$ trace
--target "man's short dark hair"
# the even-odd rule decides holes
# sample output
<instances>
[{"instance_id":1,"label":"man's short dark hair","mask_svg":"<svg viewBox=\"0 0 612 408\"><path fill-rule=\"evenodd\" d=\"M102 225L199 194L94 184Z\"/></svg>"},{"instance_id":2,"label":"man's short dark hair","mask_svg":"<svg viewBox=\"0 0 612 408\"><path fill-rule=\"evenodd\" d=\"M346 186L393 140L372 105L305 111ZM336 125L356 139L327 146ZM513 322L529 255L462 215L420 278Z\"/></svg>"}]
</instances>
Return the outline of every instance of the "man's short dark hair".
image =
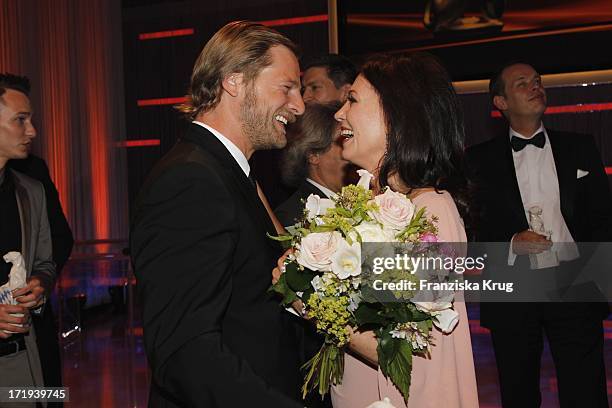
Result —
<instances>
[{"instance_id":1,"label":"man's short dark hair","mask_svg":"<svg viewBox=\"0 0 612 408\"><path fill-rule=\"evenodd\" d=\"M24 76L20 76L9 73L0 73L0 97L5 93L7 89L11 89L22 93L29 96L30 88L30 82L28 78Z\"/></svg>"},{"instance_id":2,"label":"man's short dark hair","mask_svg":"<svg viewBox=\"0 0 612 408\"><path fill-rule=\"evenodd\" d=\"M332 81L337 89L341 88L344 84L352 84L357 76L358 72L357 67L347 58L341 55L335 54L325 54L306 59L303 68L304 73L308 68L322 67L326 68L329 77Z\"/></svg>"},{"instance_id":3,"label":"man's short dark hair","mask_svg":"<svg viewBox=\"0 0 612 408\"><path fill-rule=\"evenodd\" d=\"M490 78L489 89L489 93L491 100L496 96L505 96L505 83L503 79L503 72L511 66L519 64L527 65L533 67L533 65L529 63L519 60L514 60L504 64L498 68Z\"/></svg>"}]
</instances>

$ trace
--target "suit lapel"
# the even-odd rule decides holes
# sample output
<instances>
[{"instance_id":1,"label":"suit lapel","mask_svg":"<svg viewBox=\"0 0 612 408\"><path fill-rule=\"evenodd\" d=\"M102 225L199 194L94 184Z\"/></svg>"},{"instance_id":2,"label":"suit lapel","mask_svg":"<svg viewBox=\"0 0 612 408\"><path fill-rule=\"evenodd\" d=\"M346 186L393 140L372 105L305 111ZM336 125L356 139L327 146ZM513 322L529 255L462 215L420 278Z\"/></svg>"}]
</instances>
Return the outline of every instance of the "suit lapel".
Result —
<instances>
[{"instance_id":1,"label":"suit lapel","mask_svg":"<svg viewBox=\"0 0 612 408\"><path fill-rule=\"evenodd\" d=\"M250 214L252 219L260 226L262 230L272 235L277 235L275 227L258 195L256 190L239 165L224 145L210 132L205 128L196 124L191 124L189 130L182 139L195 143L214 156L223 164L224 168L222 169L233 181L247 205L247 209ZM266 241L274 243L271 239Z\"/></svg>"},{"instance_id":2,"label":"suit lapel","mask_svg":"<svg viewBox=\"0 0 612 408\"><path fill-rule=\"evenodd\" d=\"M304 192L304 196L307 198L310 194L314 194L317 195L322 198L327 198L327 196L318 188L311 183L306 180L304 180L301 185L300 190Z\"/></svg>"},{"instance_id":3,"label":"suit lapel","mask_svg":"<svg viewBox=\"0 0 612 408\"><path fill-rule=\"evenodd\" d=\"M573 156L568 145L564 141L560 133L546 130L551 144L558 181L560 200L560 205L562 214L565 220L570 220L573 214L574 208L574 201L573 199L575 191L577 166L572 161Z\"/></svg>"},{"instance_id":4,"label":"suit lapel","mask_svg":"<svg viewBox=\"0 0 612 408\"><path fill-rule=\"evenodd\" d=\"M508 187L505 190L505 199L512 213L517 221L521 222L521 230L527 229L528 225L516 175L516 171L512 154L512 149L510 145L509 136L505 135L498 137L496 147L500 150L499 154L492 156L502 158L502 162L500 166L501 171L499 175L499 182L503 185Z\"/></svg>"},{"instance_id":5,"label":"suit lapel","mask_svg":"<svg viewBox=\"0 0 612 408\"><path fill-rule=\"evenodd\" d=\"M31 260L29 244L30 244L30 237L32 237L34 233L32 230L31 211L30 198L27 191L17 179L17 177L14 177L15 183L15 191L18 211L21 223L21 232L22 254L26 263L28 274L31 269Z\"/></svg>"}]
</instances>

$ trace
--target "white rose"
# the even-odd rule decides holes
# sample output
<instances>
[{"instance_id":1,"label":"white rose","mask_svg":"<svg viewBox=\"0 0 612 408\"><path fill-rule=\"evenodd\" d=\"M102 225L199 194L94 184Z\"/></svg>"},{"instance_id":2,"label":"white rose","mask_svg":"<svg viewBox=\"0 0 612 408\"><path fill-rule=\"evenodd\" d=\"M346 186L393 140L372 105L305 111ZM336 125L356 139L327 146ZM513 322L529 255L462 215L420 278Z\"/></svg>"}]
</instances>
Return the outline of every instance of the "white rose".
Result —
<instances>
[{"instance_id":1,"label":"white rose","mask_svg":"<svg viewBox=\"0 0 612 408\"><path fill-rule=\"evenodd\" d=\"M331 199L321 198L318 195L312 194L307 198L305 205L305 209L307 210L307 219L310 221L316 217L320 215L324 215L329 208L334 208L335 204Z\"/></svg>"},{"instance_id":2,"label":"white rose","mask_svg":"<svg viewBox=\"0 0 612 408\"><path fill-rule=\"evenodd\" d=\"M378 221L383 224L384 227L400 231L404 229L410 222L415 212L415 205L403 194L394 192L390 189L386 189L384 193L376 196L373 201L378 205L378 210L370 212L370 215Z\"/></svg>"},{"instance_id":3,"label":"white rose","mask_svg":"<svg viewBox=\"0 0 612 408\"><path fill-rule=\"evenodd\" d=\"M452 309L453 304L450 300L453 295L451 294L437 300L438 301L422 302L413 302L418 310L431 314L434 318L433 322L435 326L439 328L443 333L447 334L453 331L459 320L459 315L456 311Z\"/></svg>"},{"instance_id":4,"label":"white rose","mask_svg":"<svg viewBox=\"0 0 612 408\"><path fill-rule=\"evenodd\" d=\"M395 408L395 406L391 404L390 398L386 397L381 401L377 401L371 404L367 407L365 408Z\"/></svg>"},{"instance_id":5,"label":"white rose","mask_svg":"<svg viewBox=\"0 0 612 408\"><path fill-rule=\"evenodd\" d=\"M331 271L331 257L335 252L340 241L343 241L341 234L336 231L331 232L319 233L312 233L302 238L296 259L299 264L314 271Z\"/></svg>"},{"instance_id":6,"label":"white rose","mask_svg":"<svg viewBox=\"0 0 612 408\"><path fill-rule=\"evenodd\" d=\"M434 315L442 311L447 309L452 308L452 302L442 301L438 302L413 302L418 310Z\"/></svg>"},{"instance_id":7,"label":"white rose","mask_svg":"<svg viewBox=\"0 0 612 408\"><path fill-rule=\"evenodd\" d=\"M371 180L374 176L366 170L362 169L358 170L357 171L357 172L360 177L359 182L358 180L357 186L361 186L362 187L366 190L370 190L370 186Z\"/></svg>"},{"instance_id":8,"label":"white rose","mask_svg":"<svg viewBox=\"0 0 612 408\"><path fill-rule=\"evenodd\" d=\"M386 230L381 227L380 224L371 222L364 222L354 228L361 237L362 242L391 242L395 241L394 232L392 231Z\"/></svg>"},{"instance_id":9,"label":"white rose","mask_svg":"<svg viewBox=\"0 0 612 408\"><path fill-rule=\"evenodd\" d=\"M434 325L444 333L447 334L451 333L459 322L459 314L454 310L449 308L442 311L438 313L433 321Z\"/></svg>"},{"instance_id":10,"label":"white rose","mask_svg":"<svg viewBox=\"0 0 612 408\"><path fill-rule=\"evenodd\" d=\"M349 245L343 238L339 244L336 253L334 253L331 259L332 263L332 272L341 279L346 279L352 276L357 276L361 274L361 248L359 243L353 243L353 245Z\"/></svg>"}]
</instances>

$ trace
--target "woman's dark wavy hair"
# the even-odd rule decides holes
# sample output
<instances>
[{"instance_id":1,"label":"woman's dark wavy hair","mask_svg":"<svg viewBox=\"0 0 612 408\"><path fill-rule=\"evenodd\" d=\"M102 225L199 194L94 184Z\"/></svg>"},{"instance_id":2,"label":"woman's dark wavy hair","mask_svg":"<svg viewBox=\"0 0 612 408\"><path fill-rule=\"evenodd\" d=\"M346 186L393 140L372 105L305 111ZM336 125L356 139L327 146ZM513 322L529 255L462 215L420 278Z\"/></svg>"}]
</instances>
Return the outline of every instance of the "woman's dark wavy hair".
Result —
<instances>
[{"instance_id":1,"label":"woman's dark wavy hair","mask_svg":"<svg viewBox=\"0 0 612 408\"><path fill-rule=\"evenodd\" d=\"M459 102L447 72L434 56L424 53L416 53L406 56L393 56L383 55L372 58L362 68L362 74L374 88L380 99L387 130L387 145L386 152L380 164L379 183L381 187L387 186L391 175L397 174L403 183L411 189L429 187L434 187L436 191L445 190L451 194L466 225L471 224L470 203L471 194L464 166L464 122Z\"/></svg>"}]
</instances>

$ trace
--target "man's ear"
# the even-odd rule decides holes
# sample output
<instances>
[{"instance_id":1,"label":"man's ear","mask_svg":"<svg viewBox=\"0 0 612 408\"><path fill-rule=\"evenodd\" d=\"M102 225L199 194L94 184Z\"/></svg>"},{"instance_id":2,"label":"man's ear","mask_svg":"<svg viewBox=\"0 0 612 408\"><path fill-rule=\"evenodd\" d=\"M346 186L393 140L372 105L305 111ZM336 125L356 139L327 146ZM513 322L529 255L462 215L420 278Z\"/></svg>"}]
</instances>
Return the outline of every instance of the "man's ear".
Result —
<instances>
[{"instance_id":1,"label":"man's ear","mask_svg":"<svg viewBox=\"0 0 612 408\"><path fill-rule=\"evenodd\" d=\"M311 165L318 165L320 160L320 158L318 154L314 153L310 153L308 156L308 163Z\"/></svg>"},{"instance_id":2,"label":"man's ear","mask_svg":"<svg viewBox=\"0 0 612 408\"><path fill-rule=\"evenodd\" d=\"M341 95L341 100L343 103L347 99L349 91L351 87L351 84L345 84L340 87Z\"/></svg>"},{"instance_id":3,"label":"man's ear","mask_svg":"<svg viewBox=\"0 0 612 408\"><path fill-rule=\"evenodd\" d=\"M493 99L493 105L499 110L503 112L504 111L508 108L506 99L505 97L500 95L496 95Z\"/></svg>"},{"instance_id":4,"label":"man's ear","mask_svg":"<svg viewBox=\"0 0 612 408\"><path fill-rule=\"evenodd\" d=\"M235 97L238 95L243 82L244 75L241 73L231 73L224 78L222 82L222 87L224 91L225 91L233 97Z\"/></svg>"}]
</instances>

